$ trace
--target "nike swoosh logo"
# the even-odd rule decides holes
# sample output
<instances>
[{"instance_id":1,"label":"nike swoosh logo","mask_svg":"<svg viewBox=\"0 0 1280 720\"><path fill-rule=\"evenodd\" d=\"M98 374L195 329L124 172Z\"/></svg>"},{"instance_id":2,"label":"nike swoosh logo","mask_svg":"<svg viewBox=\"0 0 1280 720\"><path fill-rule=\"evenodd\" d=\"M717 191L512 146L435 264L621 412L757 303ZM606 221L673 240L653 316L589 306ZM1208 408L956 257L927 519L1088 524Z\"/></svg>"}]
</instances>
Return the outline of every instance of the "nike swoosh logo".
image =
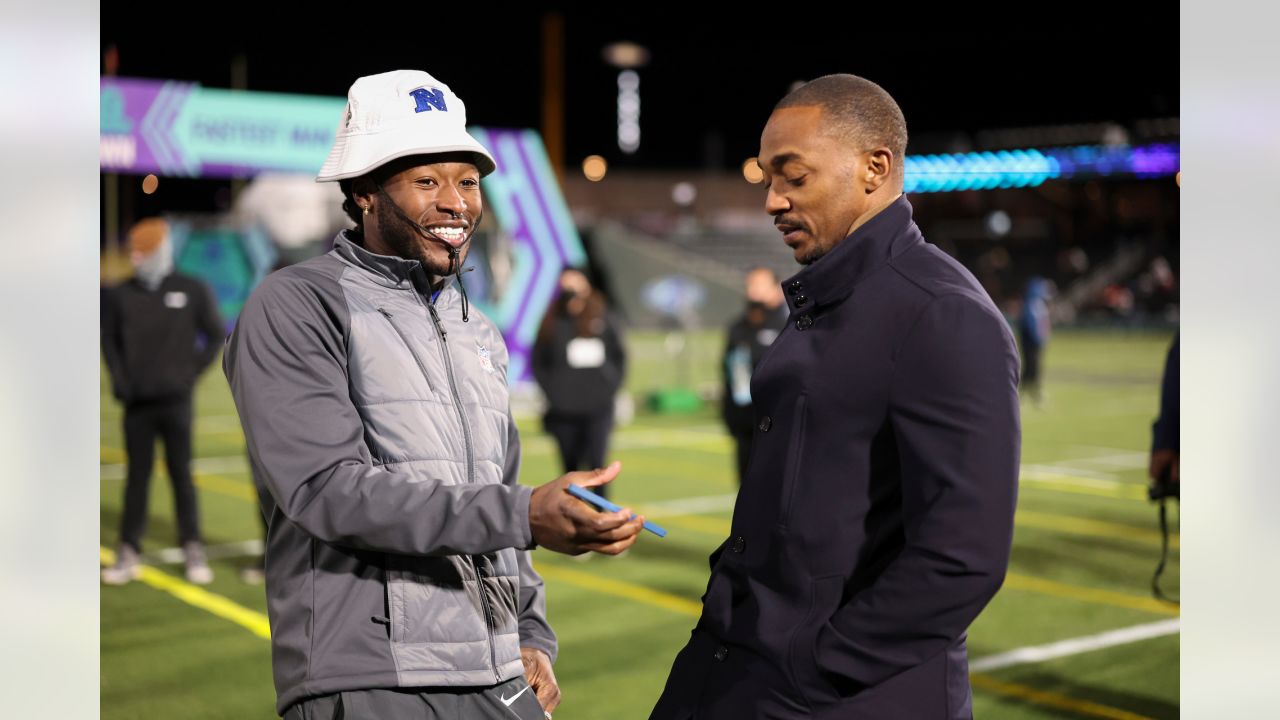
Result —
<instances>
[{"instance_id":1,"label":"nike swoosh logo","mask_svg":"<svg viewBox=\"0 0 1280 720\"><path fill-rule=\"evenodd\" d=\"M501 700L505 706L510 707L513 702L518 698L525 692L530 689L530 685L526 685L526 687L516 694L509 699L504 696L501 696Z\"/></svg>"}]
</instances>

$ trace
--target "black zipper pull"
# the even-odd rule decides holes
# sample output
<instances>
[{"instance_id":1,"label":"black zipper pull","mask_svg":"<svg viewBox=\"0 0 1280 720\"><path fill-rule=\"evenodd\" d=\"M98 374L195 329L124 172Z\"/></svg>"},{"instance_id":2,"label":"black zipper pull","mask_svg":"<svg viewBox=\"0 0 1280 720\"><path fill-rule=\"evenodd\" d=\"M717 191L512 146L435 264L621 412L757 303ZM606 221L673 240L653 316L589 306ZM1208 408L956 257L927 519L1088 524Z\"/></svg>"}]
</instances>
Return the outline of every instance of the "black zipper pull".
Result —
<instances>
[{"instance_id":1,"label":"black zipper pull","mask_svg":"<svg viewBox=\"0 0 1280 720\"><path fill-rule=\"evenodd\" d=\"M447 332L444 328L441 322L438 314L433 303L428 303L427 306L432 319L441 335L442 341L447 341Z\"/></svg>"},{"instance_id":2,"label":"black zipper pull","mask_svg":"<svg viewBox=\"0 0 1280 720\"><path fill-rule=\"evenodd\" d=\"M391 622L389 618L377 616L371 616L371 621L375 623L390 626Z\"/></svg>"}]
</instances>

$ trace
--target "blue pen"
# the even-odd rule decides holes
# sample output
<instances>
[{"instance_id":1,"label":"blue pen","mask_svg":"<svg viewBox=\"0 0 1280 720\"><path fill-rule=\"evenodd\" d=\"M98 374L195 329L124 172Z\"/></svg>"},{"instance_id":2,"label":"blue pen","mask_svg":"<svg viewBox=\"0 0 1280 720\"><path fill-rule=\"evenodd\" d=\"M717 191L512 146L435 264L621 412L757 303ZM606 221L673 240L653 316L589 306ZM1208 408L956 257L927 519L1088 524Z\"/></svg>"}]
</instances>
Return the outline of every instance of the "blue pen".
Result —
<instances>
[{"instance_id":1,"label":"blue pen","mask_svg":"<svg viewBox=\"0 0 1280 720\"><path fill-rule=\"evenodd\" d=\"M580 486L569 484L568 491L576 497L589 503L604 511L617 512L622 508L597 494ZM646 520L643 525L644 529L648 530L659 537L665 537L668 532L663 528ZM637 517L633 513L632 518Z\"/></svg>"}]
</instances>

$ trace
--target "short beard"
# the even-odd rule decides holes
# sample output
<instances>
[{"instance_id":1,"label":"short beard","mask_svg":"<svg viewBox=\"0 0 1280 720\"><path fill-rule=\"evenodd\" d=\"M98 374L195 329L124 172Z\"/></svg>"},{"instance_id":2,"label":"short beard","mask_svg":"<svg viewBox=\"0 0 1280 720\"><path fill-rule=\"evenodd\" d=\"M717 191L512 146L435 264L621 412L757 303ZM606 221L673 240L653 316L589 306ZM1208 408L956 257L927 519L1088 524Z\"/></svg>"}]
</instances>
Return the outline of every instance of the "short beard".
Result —
<instances>
[{"instance_id":1,"label":"short beard","mask_svg":"<svg viewBox=\"0 0 1280 720\"><path fill-rule=\"evenodd\" d=\"M454 272L457 268L447 259L442 263L431 258L428 253L427 243L437 244L434 240L428 239L414 226L403 219L384 202L377 204L375 210L382 240L400 257L420 262L430 276L444 277ZM464 244L458 254L457 266L460 266L465 255L466 245Z\"/></svg>"},{"instance_id":2,"label":"short beard","mask_svg":"<svg viewBox=\"0 0 1280 720\"><path fill-rule=\"evenodd\" d=\"M829 250L816 244L813 248L796 259L799 264L807 266L812 264L823 257Z\"/></svg>"}]
</instances>

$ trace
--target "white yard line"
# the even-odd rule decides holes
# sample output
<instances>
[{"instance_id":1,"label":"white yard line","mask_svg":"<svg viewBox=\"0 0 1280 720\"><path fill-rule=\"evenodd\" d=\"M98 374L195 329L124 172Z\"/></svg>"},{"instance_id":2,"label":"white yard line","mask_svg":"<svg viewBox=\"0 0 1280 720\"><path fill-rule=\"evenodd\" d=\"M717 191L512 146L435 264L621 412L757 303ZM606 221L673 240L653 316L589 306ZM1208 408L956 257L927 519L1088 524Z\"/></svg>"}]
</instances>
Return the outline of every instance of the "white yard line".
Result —
<instances>
[{"instance_id":1,"label":"white yard line","mask_svg":"<svg viewBox=\"0 0 1280 720\"><path fill-rule=\"evenodd\" d=\"M1080 479L1087 479L1096 480L1111 485L1116 484L1116 476L1111 473L1107 473L1080 467L1076 461L1072 459L1071 464L1064 463L1042 464L1023 464L1021 468L1022 475L1062 477L1060 476L1068 476Z\"/></svg>"},{"instance_id":2,"label":"white yard line","mask_svg":"<svg viewBox=\"0 0 1280 720\"><path fill-rule=\"evenodd\" d=\"M1148 467L1149 453L1145 451L1101 446L1082 445L1071 448L1081 454L1080 459L1072 459L1073 463L1089 466L1107 467L1115 469L1140 469Z\"/></svg>"},{"instance_id":3,"label":"white yard line","mask_svg":"<svg viewBox=\"0 0 1280 720\"><path fill-rule=\"evenodd\" d=\"M1180 629L1180 618L1169 619L1056 642L1044 645L1024 647L974 660L968 665L971 672L986 672L1025 664L1036 663L1179 633Z\"/></svg>"},{"instance_id":4,"label":"white yard line","mask_svg":"<svg viewBox=\"0 0 1280 720\"><path fill-rule=\"evenodd\" d=\"M233 432L237 433L241 432L241 425L238 416L233 414L201 416L196 418L194 423L196 432L200 434L225 433Z\"/></svg>"},{"instance_id":5,"label":"white yard line","mask_svg":"<svg viewBox=\"0 0 1280 720\"><path fill-rule=\"evenodd\" d=\"M653 516L695 514L719 512L732 510L737 496L736 493L719 495L684 498L660 502L644 503L641 508L645 514Z\"/></svg>"},{"instance_id":6,"label":"white yard line","mask_svg":"<svg viewBox=\"0 0 1280 720\"><path fill-rule=\"evenodd\" d=\"M191 468L194 473L220 474L225 473L247 473L249 469L247 457L243 454L199 458L192 461ZM105 480L121 480L125 478L126 464L101 464L100 469L100 479ZM159 455L156 459L155 468L163 468L163 455Z\"/></svg>"}]
</instances>

